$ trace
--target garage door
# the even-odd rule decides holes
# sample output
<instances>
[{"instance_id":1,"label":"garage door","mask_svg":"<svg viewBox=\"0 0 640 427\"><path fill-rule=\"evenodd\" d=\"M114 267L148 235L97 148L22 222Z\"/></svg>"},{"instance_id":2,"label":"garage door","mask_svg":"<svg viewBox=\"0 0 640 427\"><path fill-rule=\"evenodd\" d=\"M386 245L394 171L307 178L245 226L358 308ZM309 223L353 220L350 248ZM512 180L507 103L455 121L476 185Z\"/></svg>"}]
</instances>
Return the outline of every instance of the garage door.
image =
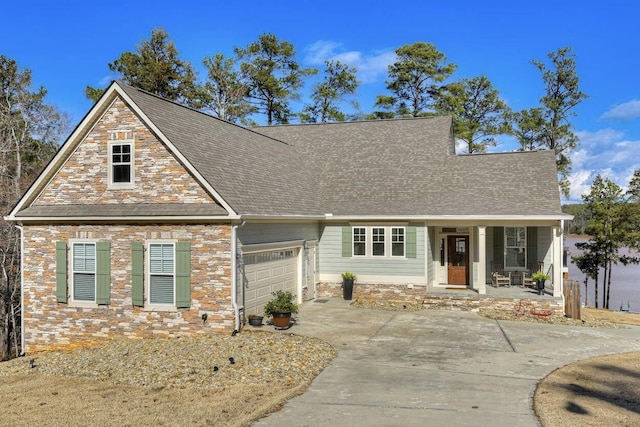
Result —
<instances>
[{"instance_id":1,"label":"garage door","mask_svg":"<svg viewBox=\"0 0 640 427\"><path fill-rule=\"evenodd\" d=\"M255 314L262 314L265 303L272 298L272 292L279 290L288 290L295 295L297 288L297 249L285 249L243 254L245 271L244 290L245 298L244 302L246 315Z\"/></svg>"}]
</instances>

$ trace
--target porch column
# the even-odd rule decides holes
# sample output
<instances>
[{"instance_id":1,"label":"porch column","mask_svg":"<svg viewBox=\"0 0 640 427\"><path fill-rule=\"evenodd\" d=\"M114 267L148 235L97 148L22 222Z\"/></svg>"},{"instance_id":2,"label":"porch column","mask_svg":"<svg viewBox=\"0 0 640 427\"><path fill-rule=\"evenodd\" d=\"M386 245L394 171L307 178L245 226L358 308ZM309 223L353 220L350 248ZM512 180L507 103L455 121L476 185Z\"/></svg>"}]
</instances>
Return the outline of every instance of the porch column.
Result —
<instances>
[{"instance_id":1,"label":"porch column","mask_svg":"<svg viewBox=\"0 0 640 427\"><path fill-rule=\"evenodd\" d=\"M477 287L478 293L482 295L486 294L486 226L478 226L478 270Z\"/></svg>"},{"instance_id":2,"label":"porch column","mask_svg":"<svg viewBox=\"0 0 640 427\"><path fill-rule=\"evenodd\" d=\"M562 275L563 259L562 228L559 226L552 226L553 242L553 272L552 276L553 290L553 297L561 297L563 294L563 279Z\"/></svg>"}]
</instances>

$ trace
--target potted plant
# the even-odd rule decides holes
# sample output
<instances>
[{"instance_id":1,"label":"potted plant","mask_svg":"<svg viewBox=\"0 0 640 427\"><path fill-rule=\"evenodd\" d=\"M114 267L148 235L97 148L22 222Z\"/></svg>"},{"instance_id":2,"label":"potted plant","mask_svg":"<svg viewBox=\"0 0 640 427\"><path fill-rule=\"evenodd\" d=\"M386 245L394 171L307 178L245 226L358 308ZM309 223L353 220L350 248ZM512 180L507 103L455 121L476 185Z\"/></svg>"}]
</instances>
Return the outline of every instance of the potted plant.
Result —
<instances>
[{"instance_id":1,"label":"potted plant","mask_svg":"<svg viewBox=\"0 0 640 427\"><path fill-rule=\"evenodd\" d=\"M264 312L266 316L271 315L273 318L273 322L276 329L285 329L289 327L292 314L298 314L298 305L294 302L295 296L289 291L278 290L271 293L274 298L267 302L264 307Z\"/></svg>"},{"instance_id":2,"label":"potted plant","mask_svg":"<svg viewBox=\"0 0 640 427\"><path fill-rule=\"evenodd\" d=\"M251 326L262 326L263 316L262 316L255 314L251 314L246 317L248 317L248 321Z\"/></svg>"},{"instance_id":3,"label":"potted plant","mask_svg":"<svg viewBox=\"0 0 640 427\"><path fill-rule=\"evenodd\" d=\"M355 281L357 277L354 273L350 272L343 272L342 275L343 282L342 286L343 290L343 298L346 300L351 300L352 298L353 286Z\"/></svg>"},{"instance_id":4,"label":"potted plant","mask_svg":"<svg viewBox=\"0 0 640 427\"><path fill-rule=\"evenodd\" d=\"M531 277L535 281L537 285L538 295L542 295L545 287L545 282L550 279L549 275L543 272L539 271L534 273L533 273Z\"/></svg>"}]
</instances>

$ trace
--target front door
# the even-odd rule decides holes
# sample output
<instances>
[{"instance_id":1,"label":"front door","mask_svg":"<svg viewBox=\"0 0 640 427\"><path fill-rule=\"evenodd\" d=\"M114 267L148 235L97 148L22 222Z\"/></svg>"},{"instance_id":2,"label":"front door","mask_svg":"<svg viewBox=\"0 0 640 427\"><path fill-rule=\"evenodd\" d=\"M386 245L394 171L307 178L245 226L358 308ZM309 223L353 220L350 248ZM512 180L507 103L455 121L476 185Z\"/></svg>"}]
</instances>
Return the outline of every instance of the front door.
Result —
<instances>
[{"instance_id":1,"label":"front door","mask_svg":"<svg viewBox=\"0 0 640 427\"><path fill-rule=\"evenodd\" d=\"M453 285L468 285L468 263L469 257L468 250L469 236L448 236L448 274L447 283Z\"/></svg>"}]
</instances>

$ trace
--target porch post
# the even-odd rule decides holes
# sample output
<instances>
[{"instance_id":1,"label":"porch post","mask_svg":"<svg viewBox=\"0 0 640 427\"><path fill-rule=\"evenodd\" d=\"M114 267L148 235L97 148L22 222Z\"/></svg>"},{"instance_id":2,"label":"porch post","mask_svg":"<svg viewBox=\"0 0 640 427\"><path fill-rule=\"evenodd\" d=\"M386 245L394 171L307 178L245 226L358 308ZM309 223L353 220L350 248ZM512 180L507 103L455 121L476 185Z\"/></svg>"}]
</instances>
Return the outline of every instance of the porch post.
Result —
<instances>
[{"instance_id":1,"label":"porch post","mask_svg":"<svg viewBox=\"0 0 640 427\"><path fill-rule=\"evenodd\" d=\"M552 226L553 240L553 270L552 274L553 292L553 297L561 297L563 294L563 280L562 273L563 261L562 228L559 226Z\"/></svg>"},{"instance_id":2,"label":"porch post","mask_svg":"<svg viewBox=\"0 0 640 427\"><path fill-rule=\"evenodd\" d=\"M482 295L486 294L486 226L477 226L478 230L478 270L477 287L478 293Z\"/></svg>"}]
</instances>

